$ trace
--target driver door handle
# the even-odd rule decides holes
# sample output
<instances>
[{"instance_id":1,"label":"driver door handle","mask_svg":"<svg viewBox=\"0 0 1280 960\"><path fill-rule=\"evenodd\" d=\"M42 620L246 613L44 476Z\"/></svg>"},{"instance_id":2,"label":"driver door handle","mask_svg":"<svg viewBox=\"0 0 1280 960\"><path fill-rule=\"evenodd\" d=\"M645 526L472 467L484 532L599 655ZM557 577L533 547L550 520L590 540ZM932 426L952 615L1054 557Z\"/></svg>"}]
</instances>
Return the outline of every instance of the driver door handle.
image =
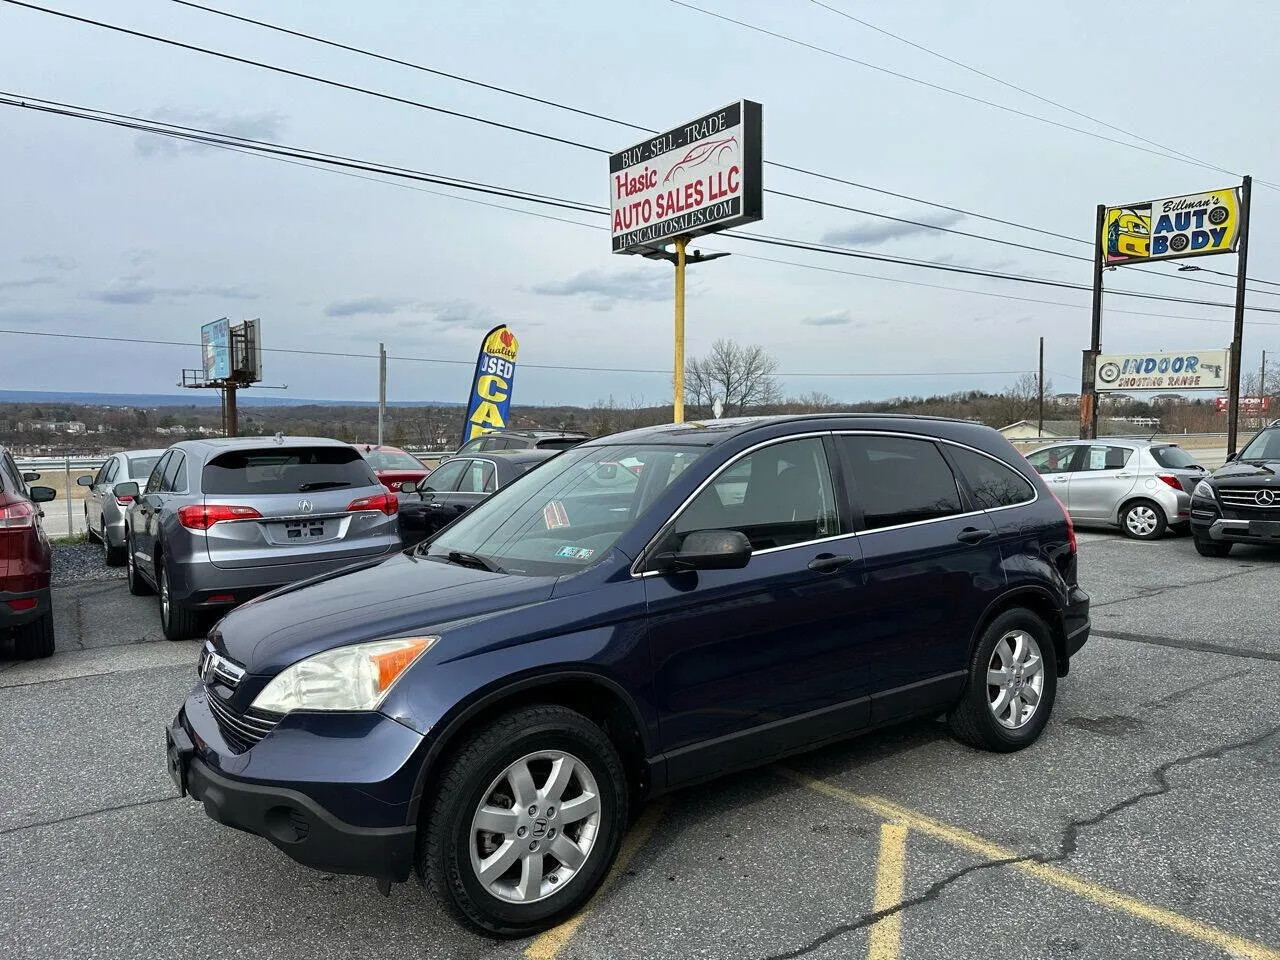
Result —
<instances>
[{"instance_id":1,"label":"driver door handle","mask_svg":"<svg viewBox=\"0 0 1280 960\"><path fill-rule=\"evenodd\" d=\"M957 534L957 541L968 544L976 544L985 540L994 535L994 531L990 529L969 528L965 528Z\"/></svg>"},{"instance_id":2,"label":"driver door handle","mask_svg":"<svg viewBox=\"0 0 1280 960\"><path fill-rule=\"evenodd\" d=\"M852 556L844 555L820 554L808 563L808 568L812 571L822 573L832 573L853 562L856 558Z\"/></svg>"}]
</instances>

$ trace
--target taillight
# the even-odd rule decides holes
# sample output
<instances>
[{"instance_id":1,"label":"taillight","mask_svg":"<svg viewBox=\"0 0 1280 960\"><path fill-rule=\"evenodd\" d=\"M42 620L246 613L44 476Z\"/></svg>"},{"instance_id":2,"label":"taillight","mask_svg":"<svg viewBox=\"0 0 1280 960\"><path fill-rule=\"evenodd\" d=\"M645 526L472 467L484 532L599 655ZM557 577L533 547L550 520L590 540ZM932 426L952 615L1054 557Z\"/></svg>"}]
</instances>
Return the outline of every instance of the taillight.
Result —
<instances>
[{"instance_id":1,"label":"taillight","mask_svg":"<svg viewBox=\"0 0 1280 960\"><path fill-rule=\"evenodd\" d=\"M32 504L22 500L15 500L4 504L0 505L0 531L24 529L33 528L36 510Z\"/></svg>"},{"instance_id":2,"label":"taillight","mask_svg":"<svg viewBox=\"0 0 1280 960\"><path fill-rule=\"evenodd\" d=\"M185 528L196 530L207 530L216 523L225 521L261 518L261 514L255 509L247 506L207 505L190 505L180 508L177 513L178 520Z\"/></svg>"},{"instance_id":3,"label":"taillight","mask_svg":"<svg viewBox=\"0 0 1280 960\"><path fill-rule=\"evenodd\" d=\"M1168 474L1157 475L1157 479L1163 482L1170 487L1182 493L1183 489L1181 482L1176 476Z\"/></svg>"},{"instance_id":4,"label":"taillight","mask_svg":"<svg viewBox=\"0 0 1280 960\"><path fill-rule=\"evenodd\" d=\"M389 516L395 516L398 512L398 499L395 493L389 491L374 495L355 499L346 508L347 512L377 511Z\"/></svg>"},{"instance_id":5,"label":"taillight","mask_svg":"<svg viewBox=\"0 0 1280 960\"><path fill-rule=\"evenodd\" d=\"M1075 556L1078 552L1078 545L1073 522L1071 517L1065 506L1059 498L1051 490L1051 494L1058 503L1061 510L1067 526L1071 553Z\"/></svg>"},{"instance_id":6,"label":"taillight","mask_svg":"<svg viewBox=\"0 0 1280 960\"><path fill-rule=\"evenodd\" d=\"M123 496L116 496L115 498L118 505L123 507L133 502L135 498L131 495L127 495Z\"/></svg>"}]
</instances>

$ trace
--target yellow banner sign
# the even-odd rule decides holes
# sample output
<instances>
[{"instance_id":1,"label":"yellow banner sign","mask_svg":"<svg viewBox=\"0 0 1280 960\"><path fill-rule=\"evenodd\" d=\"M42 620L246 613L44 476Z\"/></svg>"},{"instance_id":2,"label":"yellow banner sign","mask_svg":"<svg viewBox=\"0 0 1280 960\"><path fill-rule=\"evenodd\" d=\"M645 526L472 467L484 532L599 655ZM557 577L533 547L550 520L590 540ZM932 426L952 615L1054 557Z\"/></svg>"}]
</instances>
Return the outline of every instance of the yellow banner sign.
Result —
<instances>
[{"instance_id":1,"label":"yellow banner sign","mask_svg":"<svg viewBox=\"0 0 1280 960\"><path fill-rule=\"evenodd\" d=\"M1106 208L1102 238L1105 264L1112 265L1236 252L1240 234L1240 192L1238 187L1197 194Z\"/></svg>"},{"instance_id":2,"label":"yellow banner sign","mask_svg":"<svg viewBox=\"0 0 1280 960\"><path fill-rule=\"evenodd\" d=\"M490 331L483 340L470 393L463 436L463 443L489 432L506 428L508 422L519 343L513 332L502 324Z\"/></svg>"}]
</instances>

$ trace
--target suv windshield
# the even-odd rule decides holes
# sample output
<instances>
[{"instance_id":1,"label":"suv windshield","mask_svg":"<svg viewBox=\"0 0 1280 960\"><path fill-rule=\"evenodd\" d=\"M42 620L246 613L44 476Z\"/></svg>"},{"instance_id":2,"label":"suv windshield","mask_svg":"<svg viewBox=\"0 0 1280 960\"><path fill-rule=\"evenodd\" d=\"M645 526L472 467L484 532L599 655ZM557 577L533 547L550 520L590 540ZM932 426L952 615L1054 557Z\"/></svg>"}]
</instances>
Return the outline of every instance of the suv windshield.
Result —
<instances>
[{"instance_id":1,"label":"suv windshield","mask_svg":"<svg viewBox=\"0 0 1280 960\"><path fill-rule=\"evenodd\" d=\"M1280 461L1280 429L1269 429L1261 432L1244 448L1238 459L1244 461Z\"/></svg>"},{"instance_id":2,"label":"suv windshield","mask_svg":"<svg viewBox=\"0 0 1280 960\"><path fill-rule=\"evenodd\" d=\"M378 450L365 450L364 457L375 470L411 470L420 471L425 469L422 463L409 454L400 451Z\"/></svg>"},{"instance_id":3,"label":"suv windshield","mask_svg":"<svg viewBox=\"0 0 1280 960\"><path fill-rule=\"evenodd\" d=\"M1193 468L1199 466L1196 460L1191 454L1179 447L1172 445L1149 448L1151 455L1160 466L1169 469L1178 469Z\"/></svg>"},{"instance_id":4,"label":"suv windshield","mask_svg":"<svg viewBox=\"0 0 1280 960\"><path fill-rule=\"evenodd\" d=\"M314 447L278 448L240 450L224 453L211 460L203 469L203 493L241 496L294 493L351 487L371 486L377 483L368 466L353 447Z\"/></svg>"},{"instance_id":5,"label":"suv windshield","mask_svg":"<svg viewBox=\"0 0 1280 960\"><path fill-rule=\"evenodd\" d=\"M704 450L690 447L620 445L577 447L561 454L503 488L424 545L430 557L445 560L452 554L478 558L504 572L531 575L557 575L576 571L603 557L654 501Z\"/></svg>"}]
</instances>

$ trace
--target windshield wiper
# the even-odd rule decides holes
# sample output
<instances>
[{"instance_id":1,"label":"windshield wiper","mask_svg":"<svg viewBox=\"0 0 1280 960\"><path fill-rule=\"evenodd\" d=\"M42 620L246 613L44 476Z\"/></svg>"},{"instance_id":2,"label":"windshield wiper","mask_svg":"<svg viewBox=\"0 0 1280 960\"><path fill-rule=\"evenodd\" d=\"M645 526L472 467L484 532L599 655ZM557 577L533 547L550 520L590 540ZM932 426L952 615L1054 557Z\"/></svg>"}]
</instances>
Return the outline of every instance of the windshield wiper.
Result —
<instances>
[{"instance_id":1,"label":"windshield wiper","mask_svg":"<svg viewBox=\"0 0 1280 960\"><path fill-rule=\"evenodd\" d=\"M320 490L341 488L351 486L351 483L347 481L317 481L304 483L299 486L298 492L306 492Z\"/></svg>"},{"instance_id":2,"label":"windshield wiper","mask_svg":"<svg viewBox=\"0 0 1280 960\"><path fill-rule=\"evenodd\" d=\"M467 567L486 570L495 573L503 573L502 569L491 561L478 555L453 550L444 555L448 562Z\"/></svg>"}]
</instances>

